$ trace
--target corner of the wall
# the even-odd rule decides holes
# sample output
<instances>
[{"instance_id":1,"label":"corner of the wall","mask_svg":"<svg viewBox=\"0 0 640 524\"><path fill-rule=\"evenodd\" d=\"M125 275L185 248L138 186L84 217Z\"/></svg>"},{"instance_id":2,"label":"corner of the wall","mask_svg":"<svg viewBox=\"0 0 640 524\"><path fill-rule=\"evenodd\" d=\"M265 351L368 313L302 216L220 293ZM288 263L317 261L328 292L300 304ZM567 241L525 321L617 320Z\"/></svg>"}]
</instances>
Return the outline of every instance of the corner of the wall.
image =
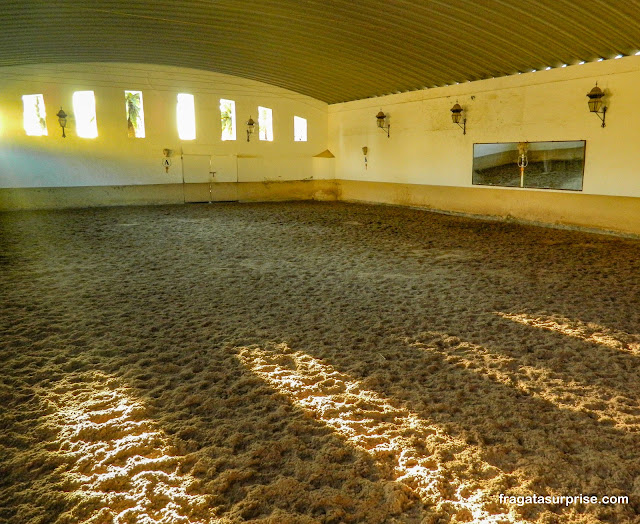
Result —
<instances>
[{"instance_id":1,"label":"corner of the wall","mask_svg":"<svg viewBox=\"0 0 640 524\"><path fill-rule=\"evenodd\" d=\"M332 179L334 180L327 180L317 181L316 190L311 198L316 201L339 201L341 198L341 188L338 180Z\"/></svg>"}]
</instances>

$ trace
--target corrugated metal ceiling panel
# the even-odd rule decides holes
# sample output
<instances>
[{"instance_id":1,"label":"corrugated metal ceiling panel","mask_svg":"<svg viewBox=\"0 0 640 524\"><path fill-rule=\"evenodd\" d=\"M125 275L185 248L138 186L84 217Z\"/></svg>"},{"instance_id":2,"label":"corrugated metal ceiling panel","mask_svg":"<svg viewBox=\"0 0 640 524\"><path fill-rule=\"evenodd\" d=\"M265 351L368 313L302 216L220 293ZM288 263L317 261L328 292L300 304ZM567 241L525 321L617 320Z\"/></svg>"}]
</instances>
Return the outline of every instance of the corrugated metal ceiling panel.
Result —
<instances>
[{"instance_id":1,"label":"corrugated metal ceiling panel","mask_svg":"<svg viewBox=\"0 0 640 524\"><path fill-rule=\"evenodd\" d=\"M640 4L636 1L521 0L508 2L501 0L369 0L358 2L343 0L157 0L103 0L95 1L6 0L0 15L3 30L0 34L0 65L93 61L146 63L198 68L249 78L292 90L331 103L540 69L634 53L640 49Z\"/></svg>"}]
</instances>

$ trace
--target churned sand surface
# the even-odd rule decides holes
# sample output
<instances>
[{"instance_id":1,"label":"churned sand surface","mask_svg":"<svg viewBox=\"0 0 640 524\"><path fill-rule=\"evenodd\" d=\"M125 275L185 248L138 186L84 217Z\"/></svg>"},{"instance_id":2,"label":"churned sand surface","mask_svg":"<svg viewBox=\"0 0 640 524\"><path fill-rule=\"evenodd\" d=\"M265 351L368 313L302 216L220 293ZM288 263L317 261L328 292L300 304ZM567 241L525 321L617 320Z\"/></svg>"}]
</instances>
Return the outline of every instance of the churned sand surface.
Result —
<instances>
[{"instance_id":1,"label":"churned sand surface","mask_svg":"<svg viewBox=\"0 0 640 524\"><path fill-rule=\"evenodd\" d=\"M336 203L267 203L114 208L0 213L0 522L14 524L291 523L631 523L640 521L640 240L448 216L413 209ZM554 495L629 496L627 504L515 504L500 501L499 496Z\"/></svg>"}]
</instances>

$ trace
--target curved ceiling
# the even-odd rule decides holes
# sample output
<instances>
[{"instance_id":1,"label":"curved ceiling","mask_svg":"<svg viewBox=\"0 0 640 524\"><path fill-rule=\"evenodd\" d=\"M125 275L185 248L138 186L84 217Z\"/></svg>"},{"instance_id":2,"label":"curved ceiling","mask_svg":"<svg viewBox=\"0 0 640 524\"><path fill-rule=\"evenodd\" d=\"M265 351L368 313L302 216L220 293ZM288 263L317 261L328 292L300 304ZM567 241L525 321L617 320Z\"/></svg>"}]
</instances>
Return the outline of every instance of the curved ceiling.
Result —
<instances>
[{"instance_id":1,"label":"curved ceiling","mask_svg":"<svg viewBox=\"0 0 640 524\"><path fill-rule=\"evenodd\" d=\"M563 0L300 0L62 0L5 0L1 9L0 66L63 62L133 62L188 67L235 75L282 87L331 103L505 75L635 53L640 47L640 2L633 0L592 0L588 2Z\"/></svg>"}]
</instances>

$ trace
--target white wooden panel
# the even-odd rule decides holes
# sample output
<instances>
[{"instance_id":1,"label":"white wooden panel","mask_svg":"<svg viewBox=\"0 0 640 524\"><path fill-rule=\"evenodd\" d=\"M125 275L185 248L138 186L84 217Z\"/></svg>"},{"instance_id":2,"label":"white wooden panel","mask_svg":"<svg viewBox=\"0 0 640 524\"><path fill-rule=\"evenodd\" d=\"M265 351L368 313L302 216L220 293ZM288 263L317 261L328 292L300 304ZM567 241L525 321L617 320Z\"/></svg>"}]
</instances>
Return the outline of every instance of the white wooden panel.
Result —
<instances>
[{"instance_id":1,"label":"white wooden panel","mask_svg":"<svg viewBox=\"0 0 640 524\"><path fill-rule=\"evenodd\" d=\"M212 172L214 171L213 181L217 183L228 182L238 182L237 155L231 155L215 156L215 155L211 157Z\"/></svg>"},{"instance_id":2,"label":"white wooden panel","mask_svg":"<svg viewBox=\"0 0 640 524\"><path fill-rule=\"evenodd\" d=\"M194 155L184 154L182 156L184 179L185 184L194 183L208 183L211 181L210 168L210 155Z\"/></svg>"}]
</instances>

